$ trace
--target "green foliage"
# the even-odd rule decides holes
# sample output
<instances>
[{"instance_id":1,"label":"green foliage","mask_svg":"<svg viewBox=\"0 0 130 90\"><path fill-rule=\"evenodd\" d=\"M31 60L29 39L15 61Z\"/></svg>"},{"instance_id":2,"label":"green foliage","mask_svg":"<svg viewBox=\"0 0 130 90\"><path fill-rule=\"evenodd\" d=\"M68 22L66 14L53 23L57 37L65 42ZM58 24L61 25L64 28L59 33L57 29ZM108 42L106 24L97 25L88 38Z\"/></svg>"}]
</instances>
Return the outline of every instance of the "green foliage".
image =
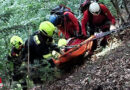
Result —
<instances>
[{"instance_id":1,"label":"green foliage","mask_svg":"<svg viewBox=\"0 0 130 90\"><path fill-rule=\"evenodd\" d=\"M117 15L116 10L115 9L110 1L111 0L100 0L98 1L106 5L110 11L111 11L112 15L116 17Z\"/></svg>"}]
</instances>

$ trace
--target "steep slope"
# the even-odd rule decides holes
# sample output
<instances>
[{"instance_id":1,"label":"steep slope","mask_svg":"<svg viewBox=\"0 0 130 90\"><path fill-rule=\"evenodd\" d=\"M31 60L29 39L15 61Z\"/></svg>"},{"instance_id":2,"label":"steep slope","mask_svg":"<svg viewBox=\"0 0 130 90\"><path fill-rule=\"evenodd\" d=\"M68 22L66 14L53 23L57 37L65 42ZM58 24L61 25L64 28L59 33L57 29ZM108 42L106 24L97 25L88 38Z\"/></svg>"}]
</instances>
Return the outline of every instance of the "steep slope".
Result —
<instances>
[{"instance_id":1,"label":"steep slope","mask_svg":"<svg viewBox=\"0 0 130 90\"><path fill-rule=\"evenodd\" d=\"M104 90L108 89L115 90L129 90L130 88L130 29L127 29L119 35L120 37L120 39L118 37L118 41L121 40L122 40L120 44L116 46L119 46L113 48L109 47L109 50L104 54L99 54L99 52L96 56L99 58L91 58L91 59L86 61L85 64L84 64L75 70L74 73L70 74L67 75L66 78L63 78L59 80L55 81L51 84L45 85L43 89L50 90ZM118 43L115 43L111 45L119 44ZM108 50L108 47L107 48Z\"/></svg>"}]
</instances>

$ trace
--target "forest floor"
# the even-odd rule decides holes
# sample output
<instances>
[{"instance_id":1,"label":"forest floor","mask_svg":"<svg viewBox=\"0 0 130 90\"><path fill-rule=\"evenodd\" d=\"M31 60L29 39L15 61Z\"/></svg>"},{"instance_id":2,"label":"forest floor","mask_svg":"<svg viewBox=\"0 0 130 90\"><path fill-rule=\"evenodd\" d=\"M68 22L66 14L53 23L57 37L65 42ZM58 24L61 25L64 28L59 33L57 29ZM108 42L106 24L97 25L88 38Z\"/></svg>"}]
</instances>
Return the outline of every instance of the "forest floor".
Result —
<instances>
[{"instance_id":1,"label":"forest floor","mask_svg":"<svg viewBox=\"0 0 130 90\"><path fill-rule=\"evenodd\" d=\"M107 50L105 51L104 49L103 51L98 53L95 55L94 55L82 65L75 69L72 73L68 73L62 77L62 76L57 80L56 80L52 83L47 84L42 87L42 90L130 90L130 29L127 29L119 34L119 37L114 37L119 39L116 40L119 42L113 44L106 48ZM104 50L105 54L101 52L103 52ZM115 46L113 49L112 46Z\"/></svg>"}]
</instances>

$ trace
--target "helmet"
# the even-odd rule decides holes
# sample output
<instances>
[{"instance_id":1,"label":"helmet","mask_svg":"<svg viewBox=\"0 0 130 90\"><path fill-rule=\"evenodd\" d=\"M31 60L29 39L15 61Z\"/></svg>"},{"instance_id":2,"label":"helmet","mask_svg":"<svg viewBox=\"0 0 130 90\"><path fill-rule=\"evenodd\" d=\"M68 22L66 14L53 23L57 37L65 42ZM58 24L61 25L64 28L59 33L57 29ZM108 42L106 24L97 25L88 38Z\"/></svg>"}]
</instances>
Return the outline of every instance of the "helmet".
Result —
<instances>
[{"instance_id":1,"label":"helmet","mask_svg":"<svg viewBox=\"0 0 130 90\"><path fill-rule=\"evenodd\" d=\"M61 17L55 14L54 14L50 16L49 21L55 25L56 26L60 24L61 22Z\"/></svg>"},{"instance_id":2,"label":"helmet","mask_svg":"<svg viewBox=\"0 0 130 90\"><path fill-rule=\"evenodd\" d=\"M61 46L65 46L67 43L66 39L59 39L58 44L59 48Z\"/></svg>"},{"instance_id":3,"label":"helmet","mask_svg":"<svg viewBox=\"0 0 130 90\"><path fill-rule=\"evenodd\" d=\"M56 15L51 15L49 19L49 21L55 25L55 27L57 22L58 16Z\"/></svg>"},{"instance_id":4,"label":"helmet","mask_svg":"<svg viewBox=\"0 0 130 90\"><path fill-rule=\"evenodd\" d=\"M89 11L93 14L99 14L100 12L100 7L98 3L94 2L92 3L91 3L89 7Z\"/></svg>"},{"instance_id":5,"label":"helmet","mask_svg":"<svg viewBox=\"0 0 130 90\"><path fill-rule=\"evenodd\" d=\"M10 44L16 48L17 49L19 49L22 44L23 44L23 40L18 36L13 36L10 40Z\"/></svg>"},{"instance_id":6,"label":"helmet","mask_svg":"<svg viewBox=\"0 0 130 90\"><path fill-rule=\"evenodd\" d=\"M48 21L46 21L42 22L39 26L39 30L46 33L48 36L52 36L54 31L55 31L56 28L55 27L52 23Z\"/></svg>"}]
</instances>

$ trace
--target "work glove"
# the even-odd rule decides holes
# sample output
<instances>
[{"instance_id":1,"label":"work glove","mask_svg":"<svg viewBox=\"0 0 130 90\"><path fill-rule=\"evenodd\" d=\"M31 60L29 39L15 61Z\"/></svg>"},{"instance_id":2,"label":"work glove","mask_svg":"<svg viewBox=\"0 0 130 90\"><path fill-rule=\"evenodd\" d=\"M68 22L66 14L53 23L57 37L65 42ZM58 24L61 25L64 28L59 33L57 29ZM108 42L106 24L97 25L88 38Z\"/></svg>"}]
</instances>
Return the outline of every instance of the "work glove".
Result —
<instances>
[{"instance_id":1,"label":"work glove","mask_svg":"<svg viewBox=\"0 0 130 90\"><path fill-rule=\"evenodd\" d=\"M43 55L43 58L47 59L51 57L53 55L50 53Z\"/></svg>"},{"instance_id":2,"label":"work glove","mask_svg":"<svg viewBox=\"0 0 130 90\"><path fill-rule=\"evenodd\" d=\"M110 31L113 30L117 29L116 28L116 26L114 25L110 25Z\"/></svg>"}]
</instances>

